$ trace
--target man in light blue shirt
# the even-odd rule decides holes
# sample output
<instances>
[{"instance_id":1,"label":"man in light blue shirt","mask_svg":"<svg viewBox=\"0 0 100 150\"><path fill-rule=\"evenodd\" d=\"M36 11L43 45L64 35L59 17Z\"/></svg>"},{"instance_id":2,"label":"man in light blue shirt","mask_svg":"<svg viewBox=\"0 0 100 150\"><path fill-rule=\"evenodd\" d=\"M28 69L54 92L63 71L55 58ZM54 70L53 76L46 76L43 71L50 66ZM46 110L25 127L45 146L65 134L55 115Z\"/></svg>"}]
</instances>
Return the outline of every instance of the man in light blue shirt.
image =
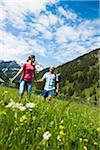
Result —
<instances>
[{"instance_id":1,"label":"man in light blue shirt","mask_svg":"<svg viewBox=\"0 0 100 150\"><path fill-rule=\"evenodd\" d=\"M45 79L45 84L43 92L43 94L44 100L47 96L49 100L49 102L56 91L56 94L58 94L59 85L59 81L57 75L54 74L55 67L52 65L51 65L48 73L47 71L40 80L37 80L37 82L43 82Z\"/></svg>"}]
</instances>

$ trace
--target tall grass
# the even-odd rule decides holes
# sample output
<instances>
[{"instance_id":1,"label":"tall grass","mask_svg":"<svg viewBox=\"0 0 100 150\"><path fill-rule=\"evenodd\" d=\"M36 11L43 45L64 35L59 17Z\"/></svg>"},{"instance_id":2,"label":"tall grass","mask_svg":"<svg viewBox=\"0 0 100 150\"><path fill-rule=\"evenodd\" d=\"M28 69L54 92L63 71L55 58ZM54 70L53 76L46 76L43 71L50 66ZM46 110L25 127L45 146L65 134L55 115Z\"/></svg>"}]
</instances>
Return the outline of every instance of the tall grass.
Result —
<instances>
[{"instance_id":1,"label":"tall grass","mask_svg":"<svg viewBox=\"0 0 100 150\"><path fill-rule=\"evenodd\" d=\"M41 96L39 95L32 94L32 95L29 101L25 95L21 102L20 101L18 97L18 91L14 89L9 89L2 87L0 87L0 150L84 150L98 150L99 148L99 134L100 130L99 123L99 109L96 107L78 103L76 103L71 100L67 100L65 101L54 99L51 101L43 101ZM30 105L35 104L34 107L26 107L31 101ZM19 109L21 108L26 108L24 109ZM12 104L11 106L9 105ZM21 105L20 107L18 106ZM47 134L46 136L44 135Z\"/></svg>"}]
</instances>

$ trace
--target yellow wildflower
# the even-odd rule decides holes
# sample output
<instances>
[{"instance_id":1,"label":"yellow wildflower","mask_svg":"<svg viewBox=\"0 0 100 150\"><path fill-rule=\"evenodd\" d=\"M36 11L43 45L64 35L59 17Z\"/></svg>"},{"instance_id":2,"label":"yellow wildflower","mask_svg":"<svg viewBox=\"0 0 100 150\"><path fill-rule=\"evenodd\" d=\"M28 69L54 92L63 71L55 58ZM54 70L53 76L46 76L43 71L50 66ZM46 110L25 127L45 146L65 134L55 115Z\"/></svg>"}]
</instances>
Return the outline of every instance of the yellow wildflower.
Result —
<instances>
[{"instance_id":1,"label":"yellow wildflower","mask_svg":"<svg viewBox=\"0 0 100 150\"><path fill-rule=\"evenodd\" d=\"M64 129L64 125L59 125L59 129L62 130Z\"/></svg>"},{"instance_id":2,"label":"yellow wildflower","mask_svg":"<svg viewBox=\"0 0 100 150\"><path fill-rule=\"evenodd\" d=\"M81 138L78 140L81 142L84 140Z\"/></svg>"},{"instance_id":3,"label":"yellow wildflower","mask_svg":"<svg viewBox=\"0 0 100 150\"><path fill-rule=\"evenodd\" d=\"M7 94L8 92L9 91L4 91L4 94Z\"/></svg>"},{"instance_id":4,"label":"yellow wildflower","mask_svg":"<svg viewBox=\"0 0 100 150\"><path fill-rule=\"evenodd\" d=\"M93 142L94 145L98 145L98 143L97 142Z\"/></svg>"},{"instance_id":5,"label":"yellow wildflower","mask_svg":"<svg viewBox=\"0 0 100 150\"><path fill-rule=\"evenodd\" d=\"M38 127L37 130L41 130L41 127Z\"/></svg>"},{"instance_id":6,"label":"yellow wildflower","mask_svg":"<svg viewBox=\"0 0 100 150\"><path fill-rule=\"evenodd\" d=\"M27 118L24 114L20 119L21 124L22 123L26 123L27 122Z\"/></svg>"},{"instance_id":7,"label":"yellow wildflower","mask_svg":"<svg viewBox=\"0 0 100 150\"><path fill-rule=\"evenodd\" d=\"M59 132L59 133L61 137L65 135L66 134L62 131Z\"/></svg>"},{"instance_id":8,"label":"yellow wildflower","mask_svg":"<svg viewBox=\"0 0 100 150\"><path fill-rule=\"evenodd\" d=\"M88 147L84 146L84 150L87 150L87 148Z\"/></svg>"},{"instance_id":9,"label":"yellow wildflower","mask_svg":"<svg viewBox=\"0 0 100 150\"><path fill-rule=\"evenodd\" d=\"M32 118L33 123L36 119L36 117L34 115Z\"/></svg>"},{"instance_id":10,"label":"yellow wildflower","mask_svg":"<svg viewBox=\"0 0 100 150\"><path fill-rule=\"evenodd\" d=\"M27 133L31 132L29 131L31 130L27 130Z\"/></svg>"},{"instance_id":11,"label":"yellow wildflower","mask_svg":"<svg viewBox=\"0 0 100 150\"><path fill-rule=\"evenodd\" d=\"M99 132L100 132L100 128L99 126L96 130Z\"/></svg>"},{"instance_id":12,"label":"yellow wildflower","mask_svg":"<svg viewBox=\"0 0 100 150\"><path fill-rule=\"evenodd\" d=\"M88 139L84 139L84 142L88 142Z\"/></svg>"},{"instance_id":13,"label":"yellow wildflower","mask_svg":"<svg viewBox=\"0 0 100 150\"><path fill-rule=\"evenodd\" d=\"M0 113L0 117L2 115L6 115L6 113L7 112L3 111L1 112Z\"/></svg>"},{"instance_id":14,"label":"yellow wildflower","mask_svg":"<svg viewBox=\"0 0 100 150\"><path fill-rule=\"evenodd\" d=\"M74 124L74 127L76 127L76 124Z\"/></svg>"}]
</instances>

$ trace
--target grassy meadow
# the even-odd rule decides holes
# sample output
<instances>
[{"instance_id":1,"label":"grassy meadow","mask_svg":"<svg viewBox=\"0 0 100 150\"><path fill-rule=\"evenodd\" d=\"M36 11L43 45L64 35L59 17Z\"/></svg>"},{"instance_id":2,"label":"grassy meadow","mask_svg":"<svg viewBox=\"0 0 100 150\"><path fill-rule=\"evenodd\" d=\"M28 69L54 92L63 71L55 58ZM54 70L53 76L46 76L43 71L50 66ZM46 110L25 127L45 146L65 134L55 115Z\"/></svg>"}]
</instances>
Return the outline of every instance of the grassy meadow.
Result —
<instances>
[{"instance_id":1,"label":"grassy meadow","mask_svg":"<svg viewBox=\"0 0 100 150\"><path fill-rule=\"evenodd\" d=\"M99 150L99 135L100 131L99 122L99 110L98 106L89 105L80 103L69 99L63 100L59 100L55 97L52 101L43 101L41 95L37 95L33 93L30 99L31 100L28 100L26 94L24 96L21 102L18 97L18 90L16 89L12 89L0 86L0 150Z\"/></svg>"}]
</instances>

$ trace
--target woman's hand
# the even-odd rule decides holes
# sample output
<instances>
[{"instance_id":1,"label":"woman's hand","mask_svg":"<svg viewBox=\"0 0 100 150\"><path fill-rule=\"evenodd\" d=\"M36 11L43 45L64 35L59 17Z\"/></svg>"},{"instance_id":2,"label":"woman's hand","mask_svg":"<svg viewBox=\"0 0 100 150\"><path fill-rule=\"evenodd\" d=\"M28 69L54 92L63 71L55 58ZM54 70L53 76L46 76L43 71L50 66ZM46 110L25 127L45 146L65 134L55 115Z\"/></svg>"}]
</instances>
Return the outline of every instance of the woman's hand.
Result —
<instances>
[{"instance_id":1,"label":"woman's hand","mask_svg":"<svg viewBox=\"0 0 100 150\"><path fill-rule=\"evenodd\" d=\"M13 83L14 79L15 78L9 78L10 82Z\"/></svg>"}]
</instances>

